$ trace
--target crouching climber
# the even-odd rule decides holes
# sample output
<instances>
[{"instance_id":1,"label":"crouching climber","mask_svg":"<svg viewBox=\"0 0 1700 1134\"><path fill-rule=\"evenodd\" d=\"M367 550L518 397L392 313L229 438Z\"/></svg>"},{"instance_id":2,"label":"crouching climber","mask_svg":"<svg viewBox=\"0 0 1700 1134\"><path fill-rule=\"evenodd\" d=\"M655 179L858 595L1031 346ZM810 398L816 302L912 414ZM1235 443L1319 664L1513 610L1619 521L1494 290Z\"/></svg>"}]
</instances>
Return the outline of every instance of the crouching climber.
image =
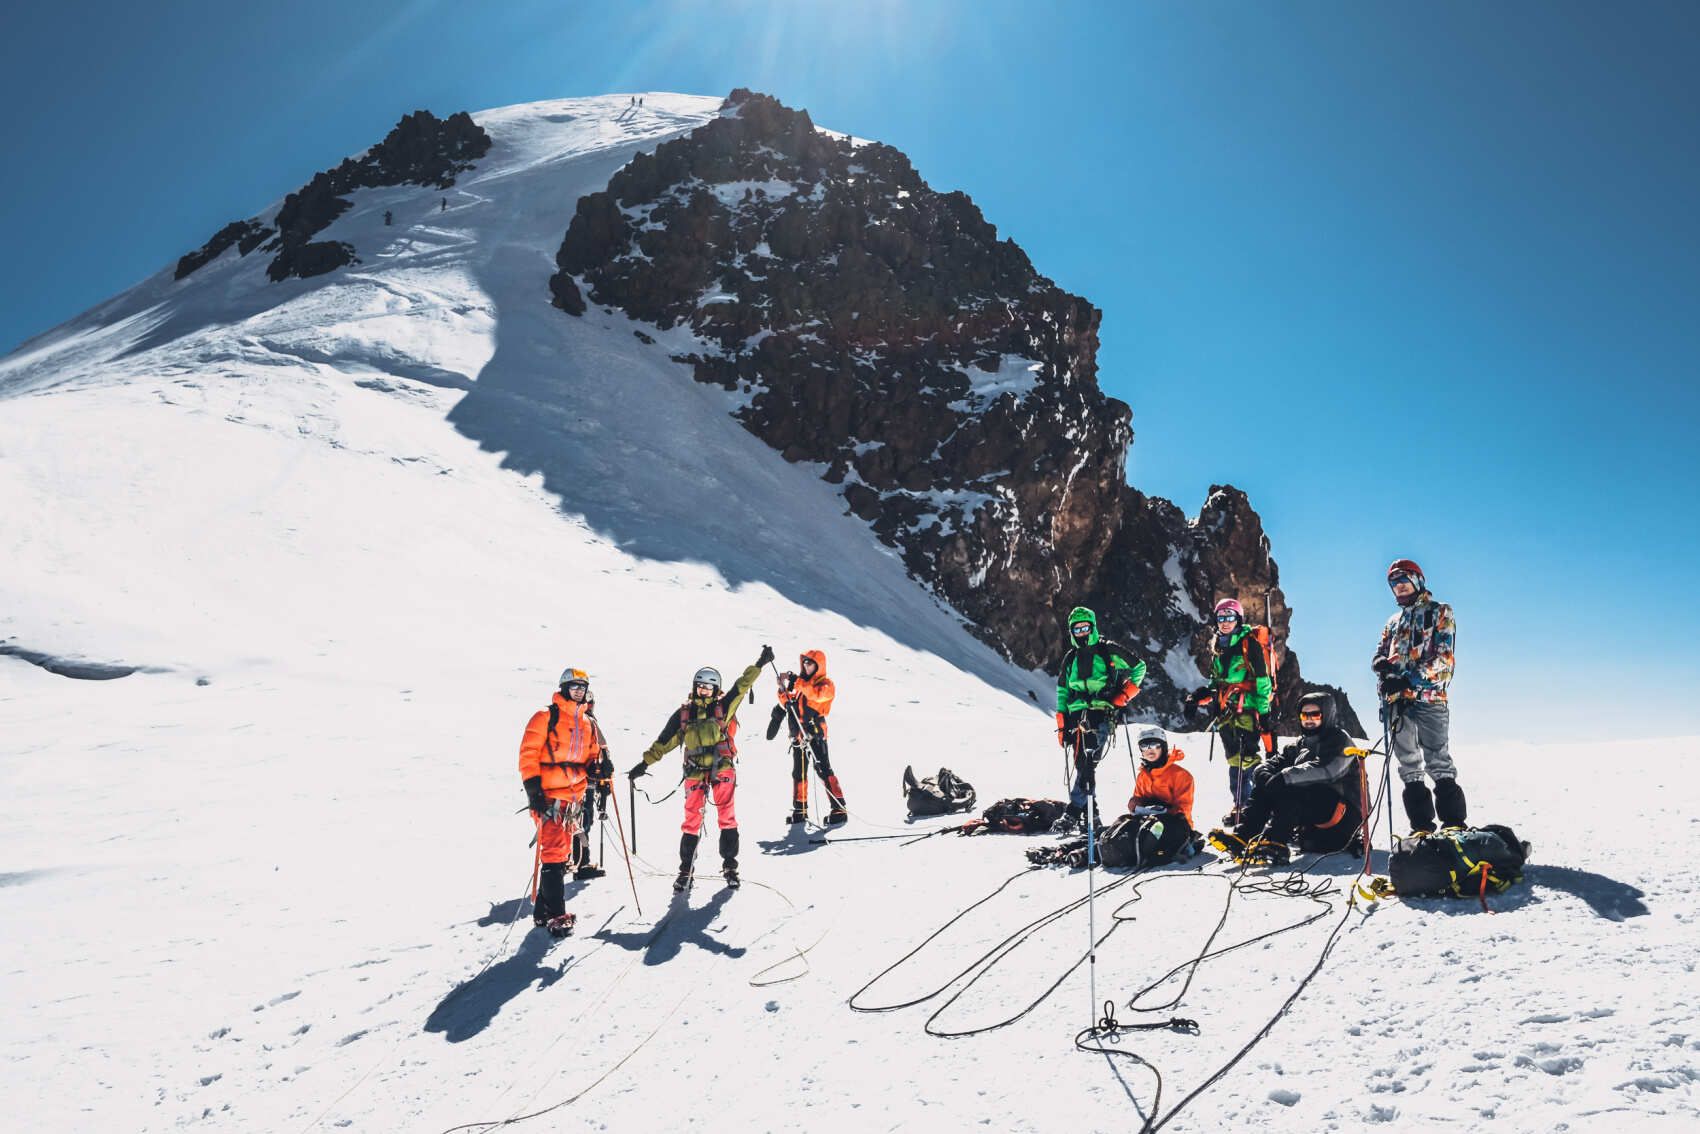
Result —
<instances>
[{"instance_id":1,"label":"crouching climber","mask_svg":"<svg viewBox=\"0 0 1700 1134\"><path fill-rule=\"evenodd\" d=\"M1192 815L1195 787L1191 773L1177 765L1185 758L1184 750L1170 747L1166 732L1157 726L1142 729L1138 741L1140 764L1128 813L1104 830L1097 840L1100 865L1111 868L1147 867L1191 856L1195 848ZM1079 868L1087 865L1088 841L1079 838L1056 847L1032 849L1027 856L1036 863L1065 863Z\"/></svg>"},{"instance_id":2,"label":"crouching climber","mask_svg":"<svg viewBox=\"0 0 1700 1134\"><path fill-rule=\"evenodd\" d=\"M1231 831L1216 828L1209 836L1210 845L1240 860L1284 864L1291 859L1290 845L1296 837L1303 851L1361 850L1364 809L1364 783L1360 753L1345 730L1336 723L1333 697L1327 693L1311 692L1301 698L1299 708L1300 737L1252 771L1252 793L1239 824Z\"/></svg>"}]
</instances>

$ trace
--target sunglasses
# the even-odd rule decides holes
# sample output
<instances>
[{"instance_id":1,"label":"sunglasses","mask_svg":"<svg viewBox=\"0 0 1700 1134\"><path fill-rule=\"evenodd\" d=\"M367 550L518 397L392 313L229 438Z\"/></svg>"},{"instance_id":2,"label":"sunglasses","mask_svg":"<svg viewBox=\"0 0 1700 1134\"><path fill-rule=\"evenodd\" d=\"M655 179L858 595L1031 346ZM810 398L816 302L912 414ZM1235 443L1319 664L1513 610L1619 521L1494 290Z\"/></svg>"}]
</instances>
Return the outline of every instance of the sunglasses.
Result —
<instances>
[{"instance_id":1,"label":"sunglasses","mask_svg":"<svg viewBox=\"0 0 1700 1134\"><path fill-rule=\"evenodd\" d=\"M1302 710L1298 715L1300 719L1322 719L1324 714L1319 710Z\"/></svg>"},{"instance_id":2,"label":"sunglasses","mask_svg":"<svg viewBox=\"0 0 1700 1134\"><path fill-rule=\"evenodd\" d=\"M572 681L564 684L563 688L569 692L573 690L588 691L588 684L581 681Z\"/></svg>"},{"instance_id":3,"label":"sunglasses","mask_svg":"<svg viewBox=\"0 0 1700 1134\"><path fill-rule=\"evenodd\" d=\"M1161 750L1163 746L1163 742L1157 741L1146 741L1139 744L1140 750Z\"/></svg>"}]
</instances>

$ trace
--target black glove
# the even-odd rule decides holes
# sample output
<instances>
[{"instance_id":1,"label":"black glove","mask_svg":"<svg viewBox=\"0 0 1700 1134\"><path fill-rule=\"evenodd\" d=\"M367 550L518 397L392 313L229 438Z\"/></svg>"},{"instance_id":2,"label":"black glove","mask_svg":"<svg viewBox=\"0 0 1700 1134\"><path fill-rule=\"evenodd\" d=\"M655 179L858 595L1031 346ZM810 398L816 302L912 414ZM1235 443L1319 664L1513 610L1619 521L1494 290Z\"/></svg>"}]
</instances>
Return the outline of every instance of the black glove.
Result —
<instances>
[{"instance_id":1,"label":"black glove","mask_svg":"<svg viewBox=\"0 0 1700 1134\"><path fill-rule=\"evenodd\" d=\"M523 784L530 810L541 814L548 810L549 802L543 792L540 775L524 779Z\"/></svg>"},{"instance_id":2,"label":"black glove","mask_svg":"<svg viewBox=\"0 0 1700 1134\"><path fill-rule=\"evenodd\" d=\"M1389 657L1377 657L1372 664L1372 670L1379 675L1385 676L1391 673L1396 667L1395 661Z\"/></svg>"},{"instance_id":3,"label":"black glove","mask_svg":"<svg viewBox=\"0 0 1700 1134\"><path fill-rule=\"evenodd\" d=\"M615 772L615 768L611 756L604 754L596 767L595 775L598 780L605 782L611 779Z\"/></svg>"},{"instance_id":4,"label":"black glove","mask_svg":"<svg viewBox=\"0 0 1700 1134\"><path fill-rule=\"evenodd\" d=\"M774 705L766 731L766 739L770 741L776 737L785 719L786 713L783 705Z\"/></svg>"},{"instance_id":5,"label":"black glove","mask_svg":"<svg viewBox=\"0 0 1700 1134\"><path fill-rule=\"evenodd\" d=\"M649 766L646 762L641 761L631 769L627 773L630 780L634 781L648 773Z\"/></svg>"},{"instance_id":6,"label":"black glove","mask_svg":"<svg viewBox=\"0 0 1700 1134\"><path fill-rule=\"evenodd\" d=\"M1207 685L1201 687L1193 692L1191 699L1192 703L1201 706L1206 705L1213 701L1215 696L1214 691L1211 686Z\"/></svg>"},{"instance_id":7,"label":"black glove","mask_svg":"<svg viewBox=\"0 0 1700 1134\"><path fill-rule=\"evenodd\" d=\"M1269 713L1255 713L1255 727L1257 732L1261 734L1268 734L1274 732L1274 722Z\"/></svg>"},{"instance_id":8,"label":"black glove","mask_svg":"<svg viewBox=\"0 0 1700 1134\"><path fill-rule=\"evenodd\" d=\"M797 676L794 672L787 671L780 675L780 684L782 688L788 691L794 687Z\"/></svg>"},{"instance_id":9,"label":"black glove","mask_svg":"<svg viewBox=\"0 0 1700 1134\"><path fill-rule=\"evenodd\" d=\"M764 645L758 657L757 664L758 667L765 667L774 660L775 655L770 645Z\"/></svg>"},{"instance_id":10,"label":"black glove","mask_svg":"<svg viewBox=\"0 0 1700 1134\"><path fill-rule=\"evenodd\" d=\"M1403 696L1414 688L1409 678L1403 675L1389 675L1384 677L1380 683L1380 693L1384 700Z\"/></svg>"},{"instance_id":11,"label":"black glove","mask_svg":"<svg viewBox=\"0 0 1700 1134\"><path fill-rule=\"evenodd\" d=\"M1276 777L1279 773L1279 769L1268 763L1259 763L1252 771L1251 777L1254 789L1263 787L1268 781Z\"/></svg>"}]
</instances>

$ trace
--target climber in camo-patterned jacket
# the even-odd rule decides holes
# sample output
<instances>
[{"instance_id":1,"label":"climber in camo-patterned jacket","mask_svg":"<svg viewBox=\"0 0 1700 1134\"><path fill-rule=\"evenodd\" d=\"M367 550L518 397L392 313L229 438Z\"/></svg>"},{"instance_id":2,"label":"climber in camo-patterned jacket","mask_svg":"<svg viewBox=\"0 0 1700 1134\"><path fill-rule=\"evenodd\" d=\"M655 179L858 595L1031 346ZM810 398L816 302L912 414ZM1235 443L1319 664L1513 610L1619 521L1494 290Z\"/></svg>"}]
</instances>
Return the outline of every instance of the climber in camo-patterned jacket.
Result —
<instances>
[{"instance_id":1,"label":"climber in camo-patterned jacket","mask_svg":"<svg viewBox=\"0 0 1700 1134\"><path fill-rule=\"evenodd\" d=\"M1420 567L1410 559L1399 559L1388 568L1387 581L1401 609L1385 625L1371 666L1378 676L1383 720L1388 722L1403 788L1403 802L1413 831L1433 831L1437 817L1443 827L1464 826L1467 813L1465 795L1456 782L1456 770L1450 754L1448 688L1454 672L1456 629L1452 608L1433 599ZM1424 770L1434 782L1433 795L1424 781Z\"/></svg>"}]
</instances>

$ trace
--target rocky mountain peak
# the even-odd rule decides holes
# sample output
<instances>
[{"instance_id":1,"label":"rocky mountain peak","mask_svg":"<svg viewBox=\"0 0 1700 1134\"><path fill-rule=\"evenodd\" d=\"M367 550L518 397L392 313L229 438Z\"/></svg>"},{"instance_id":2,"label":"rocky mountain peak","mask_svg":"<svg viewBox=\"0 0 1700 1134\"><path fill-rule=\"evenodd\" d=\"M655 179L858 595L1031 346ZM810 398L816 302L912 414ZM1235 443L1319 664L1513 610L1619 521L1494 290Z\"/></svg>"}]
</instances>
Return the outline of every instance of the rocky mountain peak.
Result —
<instances>
[{"instance_id":1,"label":"rocky mountain peak","mask_svg":"<svg viewBox=\"0 0 1700 1134\"><path fill-rule=\"evenodd\" d=\"M602 191L579 199L549 286L557 307L579 316L592 304L616 308L663 331L685 329L693 346L675 353L702 380L745 395L739 419L790 461L816 462L853 511L979 634L1021 665L1054 667L1065 647L1060 622L1075 601L1097 603L1108 616L1107 628L1152 664L1144 701L1159 718L1178 723L1182 696L1197 681L1204 616L1219 594L1267 595L1282 656L1290 617L1256 512L1237 489L1215 487L1196 521L1125 484L1130 407L1102 393L1095 378L1100 311L1038 273L1023 250L999 234L966 193L934 191L896 148L830 133L769 96L740 89L729 95L718 118L627 163Z\"/></svg>"}]
</instances>

